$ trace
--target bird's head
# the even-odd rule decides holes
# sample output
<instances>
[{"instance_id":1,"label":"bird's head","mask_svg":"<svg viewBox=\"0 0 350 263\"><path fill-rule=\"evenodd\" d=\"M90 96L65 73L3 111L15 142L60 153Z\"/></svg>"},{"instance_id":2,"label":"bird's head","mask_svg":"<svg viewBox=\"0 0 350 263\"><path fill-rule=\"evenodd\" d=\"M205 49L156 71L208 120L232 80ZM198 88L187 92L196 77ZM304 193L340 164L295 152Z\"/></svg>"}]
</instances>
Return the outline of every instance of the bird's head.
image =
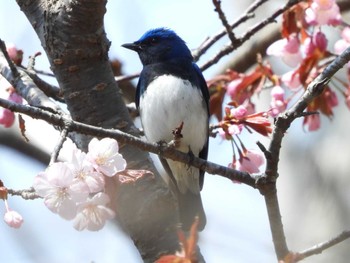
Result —
<instances>
[{"instance_id":1,"label":"bird's head","mask_svg":"<svg viewBox=\"0 0 350 263\"><path fill-rule=\"evenodd\" d=\"M147 31L139 40L132 43L123 44L122 46L137 52L143 65L146 65L154 63L165 62L169 60L180 58L192 60L193 59L190 51L183 40L173 31L169 29L165 28L158 28Z\"/></svg>"}]
</instances>

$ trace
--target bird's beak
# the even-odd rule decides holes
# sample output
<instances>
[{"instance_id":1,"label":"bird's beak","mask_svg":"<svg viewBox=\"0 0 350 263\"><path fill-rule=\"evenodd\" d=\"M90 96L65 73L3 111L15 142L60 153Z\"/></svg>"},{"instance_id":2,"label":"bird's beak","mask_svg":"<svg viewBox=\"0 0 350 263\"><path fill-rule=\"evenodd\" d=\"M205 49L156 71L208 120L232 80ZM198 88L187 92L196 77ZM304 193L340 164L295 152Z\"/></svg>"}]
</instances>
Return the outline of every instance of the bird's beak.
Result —
<instances>
[{"instance_id":1,"label":"bird's beak","mask_svg":"<svg viewBox=\"0 0 350 263\"><path fill-rule=\"evenodd\" d=\"M140 45L136 43L125 43L127 44L123 44L122 47L138 52L142 50L140 49L142 49Z\"/></svg>"}]
</instances>

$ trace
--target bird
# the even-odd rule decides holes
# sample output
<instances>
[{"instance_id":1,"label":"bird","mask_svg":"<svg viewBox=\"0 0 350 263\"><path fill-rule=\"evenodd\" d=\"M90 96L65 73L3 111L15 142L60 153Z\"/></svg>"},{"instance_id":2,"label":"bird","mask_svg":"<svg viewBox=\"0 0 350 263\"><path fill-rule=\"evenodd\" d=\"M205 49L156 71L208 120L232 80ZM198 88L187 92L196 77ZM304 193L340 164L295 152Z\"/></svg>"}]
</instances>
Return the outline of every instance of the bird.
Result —
<instances>
[{"instance_id":1,"label":"bird","mask_svg":"<svg viewBox=\"0 0 350 263\"><path fill-rule=\"evenodd\" d=\"M208 155L209 121L209 91L205 80L201 71L195 62L190 50L184 41L173 30L162 27L149 30L145 33L135 42L123 44L123 47L137 52L143 66L137 85L135 102L139 111L141 123L146 139L151 142L163 142L170 143L174 138L174 130L180 129L180 139L175 149L206 160ZM198 230L203 230L206 224L206 218L200 194L204 181L204 171L189 165L168 159L160 158L161 162L171 179L177 201L180 221L184 230L189 230L197 215L199 220Z\"/></svg>"}]
</instances>

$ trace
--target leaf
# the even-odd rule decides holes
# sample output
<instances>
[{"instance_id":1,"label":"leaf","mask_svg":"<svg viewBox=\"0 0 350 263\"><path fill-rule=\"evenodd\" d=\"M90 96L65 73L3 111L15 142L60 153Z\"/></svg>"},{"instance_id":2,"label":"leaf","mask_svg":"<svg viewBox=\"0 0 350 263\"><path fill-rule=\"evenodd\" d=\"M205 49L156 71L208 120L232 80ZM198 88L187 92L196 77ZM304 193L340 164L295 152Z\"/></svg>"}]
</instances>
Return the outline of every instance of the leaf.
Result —
<instances>
[{"instance_id":1,"label":"leaf","mask_svg":"<svg viewBox=\"0 0 350 263\"><path fill-rule=\"evenodd\" d=\"M185 233L181 230L179 228L178 233L179 241L182 247L182 251L173 255L165 255L160 257L156 262L157 263L198 263L196 251L198 239L198 229L199 219L200 218L196 217L194 222L191 227L189 236L186 240Z\"/></svg>"},{"instance_id":2,"label":"leaf","mask_svg":"<svg viewBox=\"0 0 350 263\"><path fill-rule=\"evenodd\" d=\"M209 103L210 105L210 116L213 115L219 120L223 119L222 118L222 106L224 98L226 91L223 87L219 86L214 86L216 87L210 87L210 92L211 94Z\"/></svg>"},{"instance_id":3,"label":"leaf","mask_svg":"<svg viewBox=\"0 0 350 263\"><path fill-rule=\"evenodd\" d=\"M127 169L117 174L118 176L119 183L123 184L132 183L136 182L136 181L145 176L153 176L155 175L151 172L147 170L135 170Z\"/></svg>"},{"instance_id":4,"label":"leaf","mask_svg":"<svg viewBox=\"0 0 350 263\"><path fill-rule=\"evenodd\" d=\"M21 115L20 113L18 116L19 122L19 126L21 133L21 134L27 143L28 141L29 143L29 140L25 134L26 130L25 123L25 121Z\"/></svg>"}]
</instances>

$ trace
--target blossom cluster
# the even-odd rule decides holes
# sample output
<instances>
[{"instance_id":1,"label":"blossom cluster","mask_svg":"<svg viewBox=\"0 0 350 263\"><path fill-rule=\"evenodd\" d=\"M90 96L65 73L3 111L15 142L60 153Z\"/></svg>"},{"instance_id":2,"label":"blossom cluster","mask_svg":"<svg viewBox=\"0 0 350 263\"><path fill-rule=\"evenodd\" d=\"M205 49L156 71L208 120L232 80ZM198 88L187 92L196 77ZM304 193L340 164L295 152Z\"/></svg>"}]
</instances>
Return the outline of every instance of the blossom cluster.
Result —
<instances>
[{"instance_id":1,"label":"blossom cluster","mask_svg":"<svg viewBox=\"0 0 350 263\"><path fill-rule=\"evenodd\" d=\"M126 166L126 162L118 151L119 149L118 143L114 139L106 138L99 140L94 137L89 144L87 154L76 148L73 151L70 162L57 162L52 164L44 171L40 173L35 177L33 186L37 194L44 198L44 203L52 212L57 214L67 220L74 220L73 224L76 229L80 231L86 229L93 231L99 230L104 226L106 221L114 217L115 215L114 211L107 206L110 201L109 196L104 192L105 184L105 176L111 177L124 170Z\"/></svg>"},{"instance_id":2,"label":"blossom cluster","mask_svg":"<svg viewBox=\"0 0 350 263\"><path fill-rule=\"evenodd\" d=\"M212 112L219 120L219 128L218 133L225 139L232 141L233 151L233 160L230 166L243 171L258 172L258 168L264 161L261 153L246 149L238 137L245 127L250 132L250 128L265 136L271 132L268 116L274 118L287 109L292 99L300 95L307 87L325 68L339 54L350 46L350 27L344 26L338 5L334 0L311 0L301 2L288 9L283 15L281 32L282 38L269 46L266 51L266 55L278 57L290 70L282 74L277 74L268 60L258 56L257 65L253 70L247 73L243 73L228 69L225 74L217 76L208 83L211 95L211 104ZM336 77L325 87L325 91L307 106L307 111L320 114L307 114L302 125L309 131L314 131L320 128L321 122L321 114L330 118L334 116L333 110L338 104L338 96L344 96L346 105L350 108L350 62L348 68L348 78L346 82ZM268 90L271 100L265 112L255 112L255 96ZM329 46L327 37L323 29L325 25L342 29L341 39L336 42L333 48ZM224 99L226 95L231 99L224 111L218 106ZM247 121L253 121L253 126L249 125ZM335 85L340 92L336 92Z\"/></svg>"}]
</instances>

